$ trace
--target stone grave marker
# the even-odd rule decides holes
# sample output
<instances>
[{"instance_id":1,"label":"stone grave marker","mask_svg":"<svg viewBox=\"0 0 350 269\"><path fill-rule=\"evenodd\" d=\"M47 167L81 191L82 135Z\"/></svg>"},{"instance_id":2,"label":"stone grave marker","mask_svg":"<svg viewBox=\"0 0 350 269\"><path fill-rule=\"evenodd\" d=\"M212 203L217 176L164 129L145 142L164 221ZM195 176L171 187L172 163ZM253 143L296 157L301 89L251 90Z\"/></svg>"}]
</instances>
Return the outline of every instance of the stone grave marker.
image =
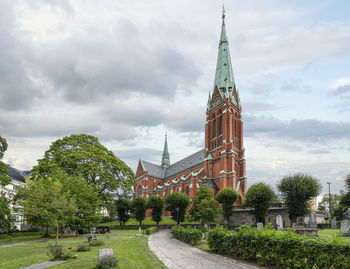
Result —
<instances>
[{"instance_id":1,"label":"stone grave marker","mask_svg":"<svg viewBox=\"0 0 350 269\"><path fill-rule=\"evenodd\" d=\"M309 215L309 228L317 228L317 213L315 211L311 211Z\"/></svg>"},{"instance_id":2,"label":"stone grave marker","mask_svg":"<svg viewBox=\"0 0 350 269\"><path fill-rule=\"evenodd\" d=\"M258 224L257 222L257 230L259 231L263 231L264 229L263 223L259 222Z\"/></svg>"},{"instance_id":3,"label":"stone grave marker","mask_svg":"<svg viewBox=\"0 0 350 269\"><path fill-rule=\"evenodd\" d=\"M281 215L279 213L276 217L276 221L277 229L283 229L283 220Z\"/></svg>"},{"instance_id":4,"label":"stone grave marker","mask_svg":"<svg viewBox=\"0 0 350 269\"><path fill-rule=\"evenodd\" d=\"M331 229L337 229L337 224L336 219L332 219L331 222Z\"/></svg>"},{"instance_id":5,"label":"stone grave marker","mask_svg":"<svg viewBox=\"0 0 350 269\"><path fill-rule=\"evenodd\" d=\"M112 256L113 258L113 249L100 249L98 252L98 258L99 262L103 257L109 256Z\"/></svg>"},{"instance_id":6,"label":"stone grave marker","mask_svg":"<svg viewBox=\"0 0 350 269\"><path fill-rule=\"evenodd\" d=\"M343 232L346 236L350 236L350 208L348 208L343 214L343 219L340 224L340 230L342 234Z\"/></svg>"}]
</instances>

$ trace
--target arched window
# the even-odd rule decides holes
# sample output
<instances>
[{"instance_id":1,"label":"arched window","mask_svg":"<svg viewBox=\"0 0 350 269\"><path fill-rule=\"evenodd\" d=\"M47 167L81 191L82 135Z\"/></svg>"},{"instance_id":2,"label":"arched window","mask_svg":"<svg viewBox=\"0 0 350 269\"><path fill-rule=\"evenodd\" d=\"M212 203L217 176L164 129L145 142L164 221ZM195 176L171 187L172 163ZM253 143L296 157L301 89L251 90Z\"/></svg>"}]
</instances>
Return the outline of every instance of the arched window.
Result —
<instances>
[{"instance_id":1,"label":"arched window","mask_svg":"<svg viewBox=\"0 0 350 269\"><path fill-rule=\"evenodd\" d=\"M141 196L142 194L142 186L139 186L138 190L138 194L136 195Z\"/></svg>"},{"instance_id":2,"label":"arched window","mask_svg":"<svg viewBox=\"0 0 350 269\"><path fill-rule=\"evenodd\" d=\"M214 119L213 122L213 138L217 137L216 136L216 119Z\"/></svg>"},{"instance_id":3,"label":"arched window","mask_svg":"<svg viewBox=\"0 0 350 269\"><path fill-rule=\"evenodd\" d=\"M220 115L219 122L219 135L223 134L222 133L222 115Z\"/></svg>"},{"instance_id":4,"label":"arched window","mask_svg":"<svg viewBox=\"0 0 350 269\"><path fill-rule=\"evenodd\" d=\"M189 185L186 189L186 195L189 196L190 196L190 190Z\"/></svg>"}]
</instances>

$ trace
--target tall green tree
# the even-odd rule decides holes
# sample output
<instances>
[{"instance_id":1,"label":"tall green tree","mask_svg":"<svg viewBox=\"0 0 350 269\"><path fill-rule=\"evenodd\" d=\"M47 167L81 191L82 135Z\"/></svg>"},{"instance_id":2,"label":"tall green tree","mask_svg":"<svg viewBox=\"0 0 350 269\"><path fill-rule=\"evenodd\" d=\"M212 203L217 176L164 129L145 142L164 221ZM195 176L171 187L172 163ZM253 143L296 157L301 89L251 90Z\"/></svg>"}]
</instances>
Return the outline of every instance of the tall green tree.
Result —
<instances>
[{"instance_id":1,"label":"tall green tree","mask_svg":"<svg viewBox=\"0 0 350 269\"><path fill-rule=\"evenodd\" d=\"M185 194L180 192L175 192L168 195L165 200L166 208L166 210L170 211L171 213L172 218L177 221L177 226L181 222L183 222L185 218L186 210L190 202L190 201L189 197Z\"/></svg>"},{"instance_id":2,"label":"tall green tree","mask_svg":"<svg viewBox=\"0 0 350 269\"><path fill-rule=\"evenodd\" d=\"M214 197L213 191L212 190L208 185L204 184L202 184L196 193L194 198L192 200L192 206L190 210L189 211L189 216L190 214L192 220L197 221L199 221L201 218L200 210L199 206L202 200L212 200Z\"/></svg>"},{"instance_id":3,"label":"tall green tree","mask_svg":"<svg viewBox=\"0 0 350 269\"><path fill-rule=\"evenodd\" d=\"M207 224L211 222L215 222L218 216L221 212L218 201L212 198L212 199L202 199L198 207L199 211L200 220L202 225L203 225Z\"/></svg>"},{"instance_id":4,"label":"tall green tree","mask_svg":"<svg viewBox=\"0 0 350 269\"><path fill-rule=\"evenodd\" d=\"M340 202L341 198L342 197L336 194L331 194L331 200L329 199L329 195L324 195L321 201L318 205L318 211L324 214L325 218L325 220L329 220L330 215L329 210L329 205L331 205L331 211L332 209L331 215L334 216L334 210L338 205Z\"/></svg>"},{"instance_id":5,"label":"tall green tree","mask_svg":"<svg viewBox=\"0 0 350 269\"><path fill-rule=\"evenodd\" d=\"M53 227L56 227L56 246L58 243L58 235L59 227L66 225L78 210L74 198L70 197L64 190L62 183L58 180L54 180L50 177L46 177L44 178L37 178L36 180L28 182L27 186L19 189L18 196L21 200L24 211L24 215L28 223L34 225Z\"/></svg>"},{"instance_id":6,"label":"tall green tree","mask_svg":"<svg viewBox=\"0 0 350 269\"><path fill-rule=\"evenodd\" d=\"M164 205L164 200L162 197L153 195L153 196L150 197L147 203L147 207L153 210L151 214L152 220L156 222L158 227L160 220L161 222Z\"/></svg>"},{"instance_id":7,"label":"tall green tree","mask_svg":"<svg viewBox=\"0 0 350 269\"><path fill-rule=\"evenodd\" d=\"M116 157L112 151L110 151L100 143L96 137L84 134L76 135L67 136L61 139L56 140L45 153L44 157L38 161L38 165L33 167L32 176L35 179L41 177L49 176L54 171L60 169L64 171L69 175L75 175L84 178L88 183L94 187L98 194L99 200L106 201L106 191L112 191L119 188L129 193L134 183L134 175L131 169L122 161Z\"/></svg>"},{"instance_id":8,"label":"tall green tree","mask_svg":"<svg viewBox=\"0 0 350 269\"><path fill-rule=\"evenodd\" d=\"M277 185L277 187L285 201L285 202L291 223L296 223L297 217L301 217L306 215L309 211L309 202L312 197L316 197L321 191L321 185L317 179L311 176L303 174L296 174L296 175L283 178Z\"/></svg>"},{"instance_id":9,"label":"tall green tree","mask_svg":"<svg viewBox=\"0 0 350 269\"><path fill-rule=\"evenodd\" d=\"M253 210L249 212L255 217L256 222L262 222L264 223L265 218L271 205L276 201L276 196L273 190L270 186L263 183L259 183L251 186L248 190L245 196L245 201L244 205L248 207L252 207L254 209Z\"/></svg>"},{"instance_id":10,"label":"tall green tree","mask_svg":"<svg viewBox=\"0 0 350 269\"><path fill-rule=\"evenodd\" d=\"M120 224L121 225L125 226L125 223L129 220L130 216L129 211L133 210L132 209L132 204L130 200L126 197L123 197L115 201L117 212L118 217Z\"/></svg>"},{"instance_id":11,"label":"tall green tree","mask_svg":"<svg viewBox=\"0 0 350 269\"><path fill-rule=\"evenodd\" d=\"M227 187L217 193L215 199L221 204L223 212L223 215L227 223L229 223L229 220L230 218L233 214L234 205L237 200L239 196L239 194L233 188Z\"/></svg>"},{"instance_id":12,"label":"tall green tree","mask_svg":"<svg viewBox=\"0 0 350 269\"><path fill-rule=\"evenodd\" d=\"M139 221L139 227L141 227L142 223L142 222L145 218L146 211L147 207L147 201L144 197L140 196L137 196L132 202L132 206L135 217L136 220Z\"/></svg>"},{"instance_id":13,"label":"tall green tree","mask_svg":"<svg viewBox=\"0 0 350 269\"><path fill-rule=\"evenodd\" d=\"M0 228L8 231L12 229L13 227L13 218L11 213L10 204L10 200L6 197L4 193L0 193ZM8 176L9 170L8 166L4 163L1 161L8 146L6 139L0 136L0 187L3 187L7 185L11 182L11 178Z\"/></svg>"},{"instance_id":14,"label":"tall green tree","mask_svg":"<svg viewBox=\"0 0 350 269\"><path fill-rule=\"evenodd\" d=\"M3 157L6 150L7 150L8 146L6 139L0 136L0 186L4 186L8 185L11 181L11 179L8 175L9 171L9 169L7 165L1 161Z\"/></svg>"}]
</instances>

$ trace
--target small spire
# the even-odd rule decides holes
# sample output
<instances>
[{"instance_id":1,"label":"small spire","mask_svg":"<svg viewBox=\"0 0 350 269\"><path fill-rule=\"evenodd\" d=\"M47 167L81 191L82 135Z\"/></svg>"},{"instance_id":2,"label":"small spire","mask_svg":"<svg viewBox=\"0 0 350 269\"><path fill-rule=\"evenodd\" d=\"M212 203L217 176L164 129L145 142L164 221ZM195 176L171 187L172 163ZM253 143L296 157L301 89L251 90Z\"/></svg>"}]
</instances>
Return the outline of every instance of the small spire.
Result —
<instances>
[{"instance_id":1,"label":"small spire","mask_svg":"<svg viewBox=\"0 0 350 269\"><path fill-rule=\"evenodd\" d=\"M222 18L224 24L225 14L225 8L223 3L222 16Z\"/></svg>"},{"instance_id":2,"label":"small spire","mask_svg":"<svg viewBox=\"0 0 350 269\"><path fill-rule=\"evenodd\" d=\"M170 166L170 159L168 150L167 137L167 131L165 135L165 140L163 152L162 157L161 165L164 171Z\"/></svg>"}]
</instances>

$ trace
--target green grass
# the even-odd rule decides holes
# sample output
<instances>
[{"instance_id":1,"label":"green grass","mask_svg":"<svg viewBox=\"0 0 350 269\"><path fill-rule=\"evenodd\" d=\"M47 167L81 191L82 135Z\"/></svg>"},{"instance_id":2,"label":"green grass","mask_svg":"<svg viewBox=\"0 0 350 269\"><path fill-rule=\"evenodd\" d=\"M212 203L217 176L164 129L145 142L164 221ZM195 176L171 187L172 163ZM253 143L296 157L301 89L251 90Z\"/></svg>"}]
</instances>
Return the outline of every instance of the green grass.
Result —
<instances>
[{"instance_id":1,"label":"green grass","mask_svg":"<svg viewBox=\"0 0 350 269\"><path fill-rule=\"evenodd\" d=\"M319 237L323 239L329 239L329 240L335 237L339 240L345 242L345 243L349 243L349 237L342 237L340 231L340 229L321 229L323 230L319 230L318 233Z\"/></svg>"},{"instance_id":2,"label":"green grass","mask_svg":"<svg viewBox=\"0 0 350 269\"><path fill-rule=\"evenodd\" d=\"M164 216L163 215L162 220L159 224L176 224L176 221L171 218L173 217L169 216ZM142 223L145 225L154 225L157 223L150 218L152 217L146 217ZM126 225L139 225L139 222L134 218L130 218L126 223ZM119 221L116 221L112 222L100 223L101 226L119 225ZM192 222L187 220L186 219L184 223L199 223L197 222Z\"/></svg>"},{"instance_id":3,"label":"green grass","mask_svg":"<svg viewBox=\"0 0 350 269\"><path fill-rule=\"evenodd\" d=\"M87 242L86 237L72 238L67 238L60 241L66 251L70 246L72 249L73 255L78 255L77 259L71 260L60 265L55 266L55 268L95 268L97 263L98 249L105 248L113 248L114 255L119 261L118 268L166 268L149 249L147 244L148 236L143 236L139 237L135 236L137 232L136 230L115 230L110 233L109 238L105 235L97 235L97 238L102 240L105 242L104 246L96 247L92 247L90 251L84 252L76 252L78 244L82 242ZM47 250L46 248L49 243L53 244L55 243L54 239L49 239L47 243L41 240L23 245L10 247L0 248L0 268L18 268L49 260L49 258L46 254Z\"/></svg>"}]
</instances>

